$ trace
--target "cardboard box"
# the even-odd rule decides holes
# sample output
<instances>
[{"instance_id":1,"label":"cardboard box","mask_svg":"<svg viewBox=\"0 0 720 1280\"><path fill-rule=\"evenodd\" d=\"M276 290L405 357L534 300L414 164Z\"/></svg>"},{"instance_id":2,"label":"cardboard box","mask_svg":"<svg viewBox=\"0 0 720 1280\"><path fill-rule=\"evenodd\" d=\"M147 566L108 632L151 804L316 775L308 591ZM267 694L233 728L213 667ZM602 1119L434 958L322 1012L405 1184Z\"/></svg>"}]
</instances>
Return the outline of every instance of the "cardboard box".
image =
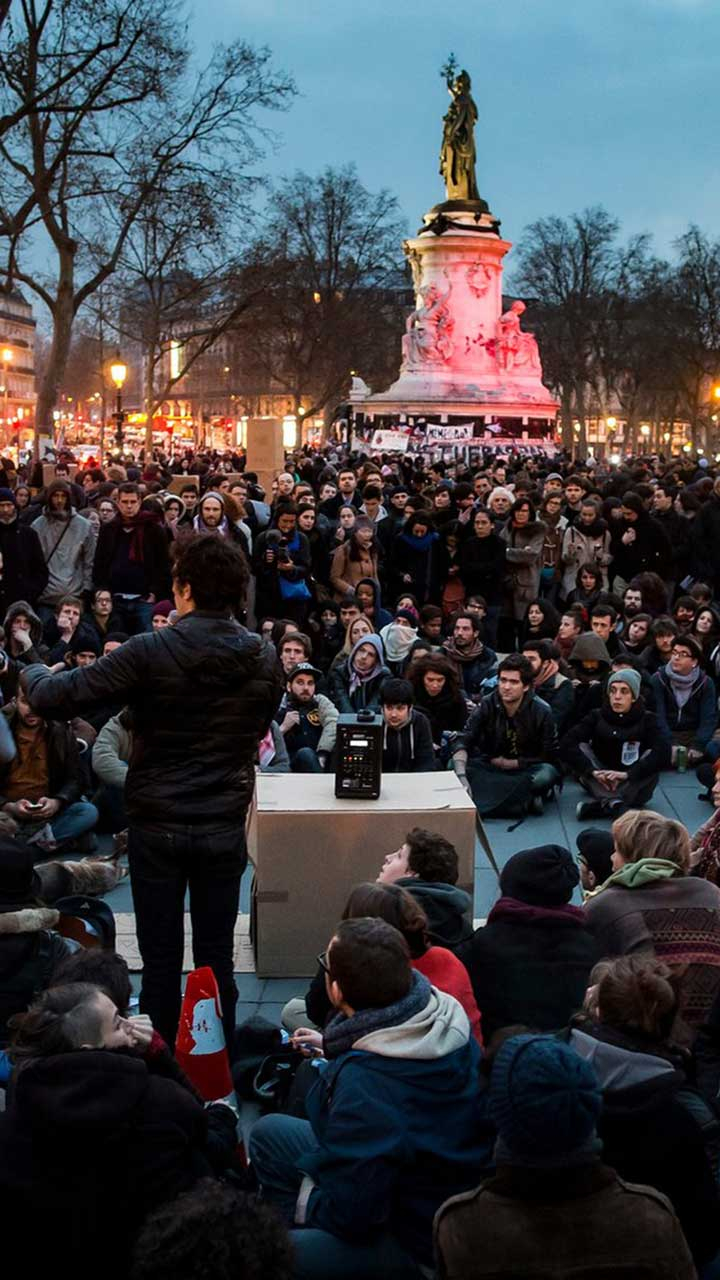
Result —
<instances>
[{"instance_id":1,"label":"cardboard box","mask_svg":"<svg viewBox=\"0 0 720 1280\"><path fill-rule=\"evenodd\" d=\"M273 418L250 418L247 425L246 470L257 474L259 482L265 491L266 500L269 504L272 500L272 482L285 468L285 454L284 450L282 420Z\"/></svg>"},{"instance_id":2,"label":"cardboard box","mask_svg":"<svg viewBox=\"0 0 720 1280\"><path fill-rule=\"evenodd\" d=\"M317 968L317 955L324 950L341 915L352 887L361 881L375 881L385 856L400 846L408 830L417 825L443 834L457 849L460 865L459 886L473 894L476 809L452 771L427 774L385 774L378 801L335 799L333 774L258 774L255 801L248 825L248 848L256 870L253 907L256 971L264 977L312 976Z\"/></svg>"}]
</instances>

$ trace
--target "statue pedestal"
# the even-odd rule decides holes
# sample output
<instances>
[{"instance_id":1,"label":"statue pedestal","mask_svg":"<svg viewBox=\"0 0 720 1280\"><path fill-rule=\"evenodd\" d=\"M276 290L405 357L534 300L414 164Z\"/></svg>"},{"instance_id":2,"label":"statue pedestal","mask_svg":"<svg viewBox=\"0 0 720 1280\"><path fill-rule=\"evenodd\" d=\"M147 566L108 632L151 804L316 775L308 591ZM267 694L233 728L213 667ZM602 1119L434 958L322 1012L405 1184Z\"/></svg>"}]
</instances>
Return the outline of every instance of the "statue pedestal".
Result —
<instances>
[{"instance_id":1,"label":"statue pedestal","mask_svg":"<svg viewBox=\"0 0 720 1280\"><path fill-rule=\"evenodd\" d=\"M558 403L543 384L541 366L534 337L520 330L520 305L502 314L502 262L512 244L499 236L499 223L482 202L447 201L429 211L418 234L404 243L404 250L412 268L417 307L407 322L403 343L403 359L399 379L383 393L369 395L358 407L371 417L430 416L541 419L553 424Z\"/></svg>"}]
</instances>

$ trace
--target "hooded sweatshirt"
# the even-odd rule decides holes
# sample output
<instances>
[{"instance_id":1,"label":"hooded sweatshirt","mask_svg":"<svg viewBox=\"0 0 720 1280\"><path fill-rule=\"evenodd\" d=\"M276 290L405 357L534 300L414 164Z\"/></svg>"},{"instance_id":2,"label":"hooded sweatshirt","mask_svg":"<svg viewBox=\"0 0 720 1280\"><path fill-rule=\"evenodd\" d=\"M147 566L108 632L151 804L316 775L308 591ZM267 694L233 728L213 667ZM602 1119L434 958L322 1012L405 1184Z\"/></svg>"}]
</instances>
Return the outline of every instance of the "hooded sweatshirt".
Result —
<instances>
[{"instance_id":1,"label":"hooded sweatshirt","mask_svg":"<svg viewBox=\"0 0 720 1280\"><path fill-rule=\"evenodd\" d=\"M406 1000L386 1009L364 1011L347 1020L342 1033L349 1046L333 1056L308 1094L305 1106L318 1146L297 1161L307 1176L300 1194L307 1204L305 1225L325 1230L349 1242L362 1242L380 1230L389 1230L414 1258L432 1266L432 1223L434 1214L447 1196L475 1185L491 1157L491 1133L478 1084L479 1048L471 1036L467 1016L454 998L431 987L422 975L415 971L409 998L412 1012L405 1013Z\"/></svg>"},{"instance_id":2,"label":"hooded sweatshirt","mask_svg":"<svg viewBox=\"0 0 720 1280\"><path fill-rule=\"evenodd\" d=\"M69 485L63 481L54 481L48 486L46 502L42 514L31 525L39 537L48 571L48 582L39 599L40 603L53 607L60 597L68 594L79 595L91 589L93 564L96 542L93 526L70 506L71 494ZM59 491L68 495L68 506L65 512L59 514L52 511L50 501L53 494Z\"/></svg>"}]
</instances>

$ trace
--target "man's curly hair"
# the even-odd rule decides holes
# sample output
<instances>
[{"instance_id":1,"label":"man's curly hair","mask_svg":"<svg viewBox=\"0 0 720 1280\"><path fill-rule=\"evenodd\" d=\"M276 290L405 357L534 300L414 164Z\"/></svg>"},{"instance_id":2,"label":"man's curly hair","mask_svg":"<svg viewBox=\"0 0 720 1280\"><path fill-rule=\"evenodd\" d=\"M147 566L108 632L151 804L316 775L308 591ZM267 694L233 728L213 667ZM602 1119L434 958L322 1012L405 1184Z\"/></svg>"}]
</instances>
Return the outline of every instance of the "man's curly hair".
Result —
<instances>
[{"instance_id":1,"label":"man's curly hair","mask_svg":"<svg viewBox=\"0 0 720 1280\"><path fill-rule=\"evenodd\" d=\"M292 1251L287 1228L271 1207L227 1185L208 1178L200 1181L190 1190L154 1211L146 1220L135 1245L130 1280L174 1280L187 1276L197 1280L292 1280Z\"/></svg>"}]
</instances>

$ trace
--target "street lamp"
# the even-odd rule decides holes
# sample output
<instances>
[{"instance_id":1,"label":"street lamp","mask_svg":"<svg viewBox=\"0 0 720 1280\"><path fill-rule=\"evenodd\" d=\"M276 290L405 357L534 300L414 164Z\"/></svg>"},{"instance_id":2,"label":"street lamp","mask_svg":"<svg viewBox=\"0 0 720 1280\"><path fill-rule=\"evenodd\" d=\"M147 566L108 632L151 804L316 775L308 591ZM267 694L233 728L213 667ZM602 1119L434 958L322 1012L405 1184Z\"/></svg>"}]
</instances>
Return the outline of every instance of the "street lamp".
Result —
<instances>
[{"instance_id":1,"label":"street lamp","mask_svg":"<svg viewBox=\"0 0 720 1280\"><path fill-rule=\"evenodd\" d=\"M5 433L3 438L6 445L9 440L8 411L8 404L9 390L8 381L9 371L8 367L11 363L13 359L13 351L9 346L2 349L3 375L3 391L4 395L3 422Z\"/></svg>"},{"instance_id":2,"label":"street lamp","mask_svg":"<svg viewBox=\"0 0 720 1280\"><path fill-rule=\"evenodd\" d=\"M124 414L122 406L122 390L127 374L127 366L122 362L119 353L110 368L111 379L116 388L116 410L114 416L116 424L116 444L119 452L122 453L123 443L123 432Z\"/></svg>"}]
</instances>

